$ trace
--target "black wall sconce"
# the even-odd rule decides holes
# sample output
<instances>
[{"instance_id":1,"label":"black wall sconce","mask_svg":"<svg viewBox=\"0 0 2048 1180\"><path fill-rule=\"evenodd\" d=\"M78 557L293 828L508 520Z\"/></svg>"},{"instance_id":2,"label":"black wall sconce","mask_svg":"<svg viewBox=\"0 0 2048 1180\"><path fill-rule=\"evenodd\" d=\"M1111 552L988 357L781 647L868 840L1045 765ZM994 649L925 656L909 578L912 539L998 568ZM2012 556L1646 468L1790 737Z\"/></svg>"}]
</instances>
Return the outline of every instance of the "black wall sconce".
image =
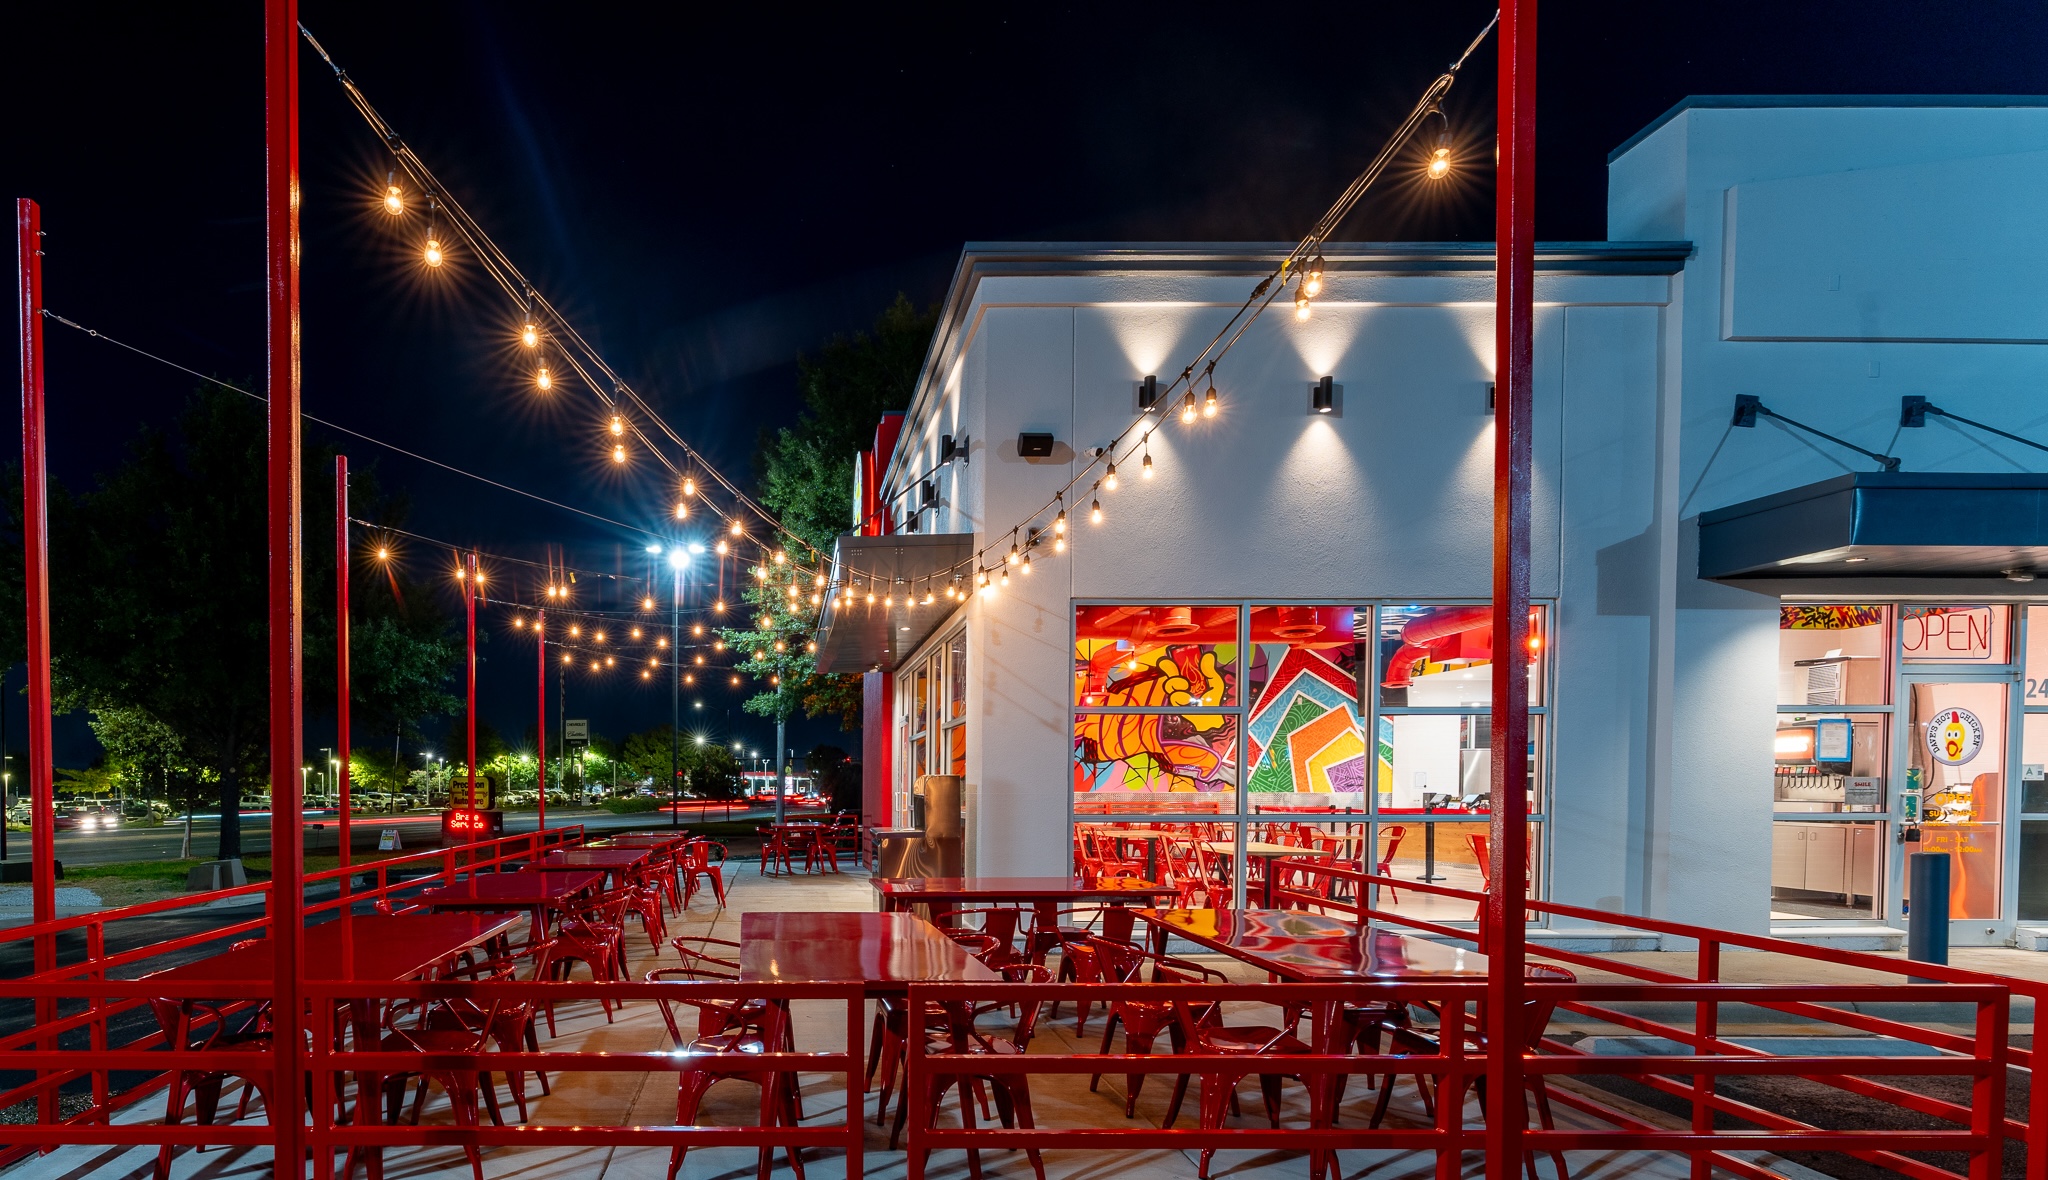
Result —
<instances>
[{"instance_id":1,"label":"black wall sconce","mask_svg":"<svg viewBox=\"0 0 2048 1180\"><path fill-rule=\"evenodd\" d=\"M1156 375L1147 375L1137 385L1137 407L1142 412L1152 412L1158 399L1158 388Z\"/></svg>"},{"instance_id":2,"label":"black wall sconce","mask_svg":"<svg viewBox=\"0 0 2048 1180\"><path fill-rule=\"evenodd\" d=\"M1318 381L1309 385L1309 404L1308 411L1311 416L1341 417L1343 387L1335 383L1332 376L1324 376Z\"/></svg>"}]
</instances>

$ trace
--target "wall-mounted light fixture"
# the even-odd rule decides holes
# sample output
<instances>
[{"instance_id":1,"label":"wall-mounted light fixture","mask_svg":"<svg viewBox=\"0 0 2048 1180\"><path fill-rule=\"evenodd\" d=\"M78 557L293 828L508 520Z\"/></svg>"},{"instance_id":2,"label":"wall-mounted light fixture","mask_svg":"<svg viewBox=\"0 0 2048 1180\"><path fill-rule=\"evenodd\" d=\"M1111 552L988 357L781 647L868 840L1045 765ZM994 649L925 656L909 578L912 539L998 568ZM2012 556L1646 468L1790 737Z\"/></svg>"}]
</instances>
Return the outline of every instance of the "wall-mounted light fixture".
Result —
<instances>
[{"instance_id":1,"label":"wall-mounted light fixture","mask_svg":"<svg viewBox=\"0 0 2048 1180\"><path fill-rule=\"evenodd\" d=\"M1496 382L1488 382L1486 386L1485 411L1486 415L1493 416L1495 411Z\"/></svg>"},{"instance_id":2,"label":"wall-mounted light fixture","mask_svg":"<svg viewBox=\"0 0 2048 1180\"><path fill-rule=\"evenodd\" d=\"M1314 416L1342 417L1342 386L1336 384L1332 376L1325 376L1309 386L1309 415Z\"/></svg>"},{"instance_id":3,"label":"wall-mounted light fixture","mask_svg":"<svg viewBox=\"0 0 2048 1180\"><path fill-rule=\"evenodd\" d=\"M1158 399L1158 388L1156 375L1148 375L1138 382L1136 389L1137 407L1142 412L1152 412Z\"/></svg>"},{"instance_id":4,"label":"wall-mounted light fixture","mask_svg":"<svg viewBox=\"0 0 2048 1180\"><path fill-rule=\"evenodd\" d=\"M920 495L921 499L921 506L928 507L936 505L937 497L935 485L930 479L921 481Z\"/></svg>"},{"instance_id":5,"label":"wall-mounted light fixture","mask_svg":"<svg viewBox=\"0 0 2048 1180\"><path fill-rule=\"evenodd\" d=\"M940 438L940 463L949 463L957 459L964 463L969 461L969 437L962 434L957 440L953 435L945 434Z\"/></svg>"}]
</instances>

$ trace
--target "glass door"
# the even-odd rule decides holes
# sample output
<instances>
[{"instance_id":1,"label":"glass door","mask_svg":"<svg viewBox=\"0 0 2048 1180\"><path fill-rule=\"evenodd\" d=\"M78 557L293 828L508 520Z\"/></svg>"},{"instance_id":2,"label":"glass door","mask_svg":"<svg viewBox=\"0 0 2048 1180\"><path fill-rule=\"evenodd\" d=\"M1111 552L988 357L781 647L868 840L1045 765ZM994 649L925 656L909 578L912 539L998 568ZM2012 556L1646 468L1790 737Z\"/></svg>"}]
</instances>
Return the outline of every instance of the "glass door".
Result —
<instances>
[{"instance_id":1,"label":"glass door","mask_svg":"<svg viewBox=\"0 0 2048 1180\"><path fill-rule=\"evenodd\" d=\"M1904 853L1947 853L1950 858L1950 940L1955 945L1995 945L2011 939L2006 822L2012 780L2008 763L2012 736L2012 677L1908 673L1901 681L1905 717L1895 790L1919 795L1919 827L1904 827ZM1906 857L1900 858L1898 890L1911 907L1921 900L1910 896Z\"/></svg>"}]
</instances>

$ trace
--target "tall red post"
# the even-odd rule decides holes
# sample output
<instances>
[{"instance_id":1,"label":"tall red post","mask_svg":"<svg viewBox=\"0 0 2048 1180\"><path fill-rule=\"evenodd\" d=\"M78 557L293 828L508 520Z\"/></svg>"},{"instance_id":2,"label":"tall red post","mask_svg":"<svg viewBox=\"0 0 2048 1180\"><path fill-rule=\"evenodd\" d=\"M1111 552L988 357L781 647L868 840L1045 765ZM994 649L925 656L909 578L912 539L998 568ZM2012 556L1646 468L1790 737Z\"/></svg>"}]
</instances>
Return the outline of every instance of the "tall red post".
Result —
<instances>
[{"instance_id":1,"label":"tall red post","mask_svg":"<svg viewBox=\"0 0 2048 1180\"><path fill-rule=\"evenodd\" d=\"M22 409L22 462L24 478L24 552L29 711L29 781L32 816L32 914L37 923L54 920L54 839L53 766L51 744L51 654L49 620L46 440L44 424L44 367L42 317L40 209L34 201L24 198L17 201ZM37 970L54 966L54 945L47 939L36 940Z\"/></svg>"},{"instance_id":2,"label":"tall red post","mask_svg":"<svg viewBox=\"0 0 2048 1180\"><path fill-rule=\"evenodd\" d=\"M1528 715L1533 277L1536 26L1536 0L1503 0L1500 11L1497 115L1500 140L1496 184L1497 291L1496 298L1496 418L1494 500L1493 638L1490 881L1484 931L1488 958L1486 1173L1490 1180L1516 1180L1523 1168L1527 1099L1524 1089L1526 900L1523 882L1528 878Z\"/></svg>"},{"instance_id":3,"label":"tall red post","mask_svg":"<svg viewBox=\"0 0 2048 1180\"><path fill-rule=\"evenodd\" d=\"M268 1115L275 1132L274 1177L303 1178L303 980L302 709L302 577L300 344L300 224L297 0L265 0L266 155L266 283L268 306L268 484L270 771L272 795L270 928L275 968L272 1012L275 1071Z\"/></svg>"},{"instance_id":4,"label":"tall red post","mask_svg":"<svg viewBox=\"0 0 2048 1180\"><path fill-rule=\"evenodd\" d=\"M537 643L537 716L536 733L537 801L538 808L537 833L546 831L546 740L547 720L545 682L547 669L544 634L545 616L544 610L536 613L535 632ZM542 846L537 835L536 852Z\"/></svg>"},{"instance_id":5,"label":"tall red post","mask_svg":"<svg viewBox=\"0 0 2048 1180\"><path fill-rule=\"evenodd\" d=\"M350 720L351 689L350 674L350 616L349 593L352 567L350 562L347 458L338 454L335 461L336 545L335 551L337 662L337 721L339 866L345 869L351 864L350 785L351 781ZM341 882L344 895L348 893L348 877Z\"/></svg>"},{"instance_id":6,"label":"tall red post","mask_svg":"<svg viewBox=\"0 0 2048 1180\"><path fill-rule=\"evenodd\" d=\"M476 808L476 606L478 587L478 567L476 554L472 552L465 556L465 573L464 577L467 645L466 672L467 701L466 740L468 807L473 812Z\"/></svg>"},{"instance_id":7,"label":"tall red post","mask_svg":"<svg viewBox=\"0 0 2048 1180\"><path fill-rule=\"evenodd\" d=\"M53 921L55 872L52 731L51 651L49 621L46 437L44 427L44 366L42 316L40 209L34 201L24 198L17 200L19 279L18 295L22 394L22 461L24 481L24 557L29 708L28 759L31 808L32 914L36 923ZM54 936L39 934L33 945L37 972L56 967ZM53 1087L39 1094L39 1122L54 1123L58 1117L57 1093ZM55 1000L49 997L37 999L37 1023L46 1025L56 1018Z\"/></svg>"}]
</instances>

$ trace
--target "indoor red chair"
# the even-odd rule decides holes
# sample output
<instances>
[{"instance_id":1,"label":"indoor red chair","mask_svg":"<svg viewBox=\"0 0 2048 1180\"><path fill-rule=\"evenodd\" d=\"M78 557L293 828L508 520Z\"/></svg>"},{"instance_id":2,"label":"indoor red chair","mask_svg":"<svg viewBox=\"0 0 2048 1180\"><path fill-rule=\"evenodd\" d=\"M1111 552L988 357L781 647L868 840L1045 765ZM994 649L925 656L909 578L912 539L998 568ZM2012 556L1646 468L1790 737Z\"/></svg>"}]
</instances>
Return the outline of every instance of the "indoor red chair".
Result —
<instances>
[{"instance_id":1,"label":"indoor red chair","mask_svg":"<svg viewBox=\"0 0 2048 1180\"><path fill-rule=\"evenodd\" d=\"M696 889L697 879L702 878L710 882L719 909L725 908L726 898L722 869L727 853L725 845L695 838L685 845L678 863L678 869L683 881L683 907L687 909ZM711 849L717 849L717 863L712 863Z\"/></svg>"},{"instance_id":2,"label":"indoor red chair","mask_svg":"<svg viewBox=\"0 0 2048 1180\"><path fill-rule=\"evenodd\" d=\"M700 1028L708 1016L721 1021L724 1015L704 1012L707 1001L661 996L656 999L674 1046L693 1063L678 1074L677 1125L694 1126L704 1094L717 1082L728 1080L744 1081L761 1086L759 1126L796 1126L801 1117L797 1104L798 1079L794 1073L770 1072L746 1062L748 1057L779 1050L788 1044L787 1011L781 1004L765 1004L759 1030L734 1030L685 1038L676 1017L675 1006L698 1007ZM687 967L651 971L647 978L655 982L670 978L705 979L708 975ZM680 1145L672 1149L666 1180L675 1180L689 1148ZM804 1180L804 1167L797 1147L784 1148L797 1180ZM767 1180L771 1166L772 1147L759 1148L758 1176Z\"/></svg>"},{"instance_id":3,"label":"indoor red chair","mask_svg":"<svg viewBox=\"0 0 2048 1180\"><path fill-rule=\"evenodd\" d=\"M1391 877L1393 863L1399 847L1405 835L1405 827L1401 825L1391 825L1383 829L1387 839L1387 846L1376 862L1376 876ZM1385 890L1392 900L1398 900L1398 892L1393 886L1383 884L1379 887Z\"/></svg>"},{"instance_id":4,"label":"indoor red chair","mask_svg":"<svg viewBox=\"0 0 2048 1180\"><path fill-rule=\"evenodd\" d=\"M1491 892L1491 874L1489 837L1485 835L1468 835L1467 839L1474 854L1482 881L1482 892ZM1531 873L1533 865L1525 863L1524 891L1527 892L1531 884ZM1481 901L1475 911L1474 920L1480 920L1484 916L1485 903Z\"/></svg>"}]
</instances>

